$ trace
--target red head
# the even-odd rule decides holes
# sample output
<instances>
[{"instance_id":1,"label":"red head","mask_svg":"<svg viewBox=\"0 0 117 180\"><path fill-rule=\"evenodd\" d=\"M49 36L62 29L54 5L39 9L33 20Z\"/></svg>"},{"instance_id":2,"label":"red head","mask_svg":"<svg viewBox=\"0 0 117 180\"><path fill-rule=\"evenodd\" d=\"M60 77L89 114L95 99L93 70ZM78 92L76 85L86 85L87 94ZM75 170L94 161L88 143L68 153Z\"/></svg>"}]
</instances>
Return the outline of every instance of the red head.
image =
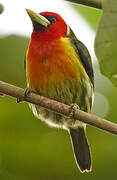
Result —
<instances>
[{"instance_id":1,"label":"red head","mask_svg":"<svg viewBox=\"0 0 117 180\"><path fill-rule=\"evenodd\" d=\"M33 32L34 34L43 36L43 35L47 37L48 35L48 38L55 38L66 37L67 35L67 30L68 26L67 25L61 16L55 13L51 12L43 12L39 14L36 14L36 13L32 11L27 9L27 11L32 21L33 25Z\"/></svg>"}]
</instances>

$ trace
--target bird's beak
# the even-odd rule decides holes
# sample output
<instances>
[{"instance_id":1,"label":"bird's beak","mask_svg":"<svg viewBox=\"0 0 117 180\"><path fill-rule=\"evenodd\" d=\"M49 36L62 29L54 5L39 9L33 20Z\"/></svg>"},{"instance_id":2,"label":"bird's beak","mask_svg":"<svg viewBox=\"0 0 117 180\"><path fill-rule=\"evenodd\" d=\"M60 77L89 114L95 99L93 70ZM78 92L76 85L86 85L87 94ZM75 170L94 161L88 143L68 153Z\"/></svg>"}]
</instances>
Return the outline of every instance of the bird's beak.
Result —
<instances>
[{"instance_id":1,"label":"bird's beak","mask_svg":"<svg viewBox=\"0 0 117 180\"><path fill-rule=\"evenodd\" d=\"M31 9L26 9L26 10L28 14L31 19L32 22L34 22L34 21L40 24L45 27L49 27L47 26L51 24L50 21L43 16L34 12L35 11L29 10Z\"/></svg>"}]
</instances>

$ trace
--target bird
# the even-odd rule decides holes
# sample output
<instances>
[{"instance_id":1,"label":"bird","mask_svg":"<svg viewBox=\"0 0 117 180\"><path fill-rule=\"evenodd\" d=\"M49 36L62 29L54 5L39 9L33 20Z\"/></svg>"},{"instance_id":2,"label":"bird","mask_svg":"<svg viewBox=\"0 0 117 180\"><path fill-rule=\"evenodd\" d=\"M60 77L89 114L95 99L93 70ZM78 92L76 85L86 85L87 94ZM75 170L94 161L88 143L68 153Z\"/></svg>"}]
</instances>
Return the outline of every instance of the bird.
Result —
<instances>
[{"instance_id":1,"label":"bird","mask_svg":"<svg viewBox=\"0 0 117 180\"><path fill-rule=\"evenodd\" d=\"M90 113L93 105L94 89L94 76L92 64L91 57L87 48L81 41L77 39L74 33L70 27L59 14L52 12L44 11L46 12L37 13L27 8L26 10L32 22L33 29L30 40L26 55L25 62L27 84L27 88L28 88L40 95L60 102L69 105L75 105L83 111ZM92 159L90 150L86 134L86 124L78 120L73 118L73 116L67 117L57 113L44 108L38 105L30 104L30 106L35 116L49 125L53 127L60 128L67 130L70 136L71 141L76 162L78 167L81 172L90 172L92 168Z\"/></svg>"}]
</instances>

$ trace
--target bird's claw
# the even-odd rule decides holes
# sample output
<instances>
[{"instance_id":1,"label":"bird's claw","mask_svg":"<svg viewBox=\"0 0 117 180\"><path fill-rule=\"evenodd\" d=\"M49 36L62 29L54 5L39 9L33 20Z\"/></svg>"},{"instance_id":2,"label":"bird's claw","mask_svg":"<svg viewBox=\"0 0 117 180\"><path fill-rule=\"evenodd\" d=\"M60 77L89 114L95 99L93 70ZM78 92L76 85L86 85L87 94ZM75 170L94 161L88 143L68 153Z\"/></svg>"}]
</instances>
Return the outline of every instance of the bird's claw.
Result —
<instances>
[{"instance_id":1,"label":"bird's claw","mask_svg":"<svg viewBox=\"0 0 117 180\"><path fill-rule=\"evenodd\" d=\"M34 90L30 88L26 88L24 92L24 93L23 97L19 98L17 98L17 103L19 103L25 100L28 95L29 94L33 92L34 93L36 93L36 91L34 91Z\"/></svg>"},{"instance_id":2,"label":"bird's claw","mask_svg":"<svg viewBox=\"0 0 117 180\"><path fill-rule=\"evenodd\" d=\"M70 107L71 107L71 111L69 116L71 117L69 118L74 118L75 111L78 109L80 109L80 107L76 104L71 104Z\"/></svg>"}]
</instances>

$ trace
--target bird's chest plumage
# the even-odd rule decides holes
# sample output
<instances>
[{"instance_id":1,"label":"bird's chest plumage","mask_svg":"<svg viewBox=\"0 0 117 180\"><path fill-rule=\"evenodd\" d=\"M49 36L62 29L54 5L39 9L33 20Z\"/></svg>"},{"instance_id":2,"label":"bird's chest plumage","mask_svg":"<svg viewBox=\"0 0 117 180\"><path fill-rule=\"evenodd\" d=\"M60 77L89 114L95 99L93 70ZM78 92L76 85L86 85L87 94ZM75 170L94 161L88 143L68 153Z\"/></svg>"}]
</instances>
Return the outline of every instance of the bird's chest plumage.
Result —
<instances>
[{"instance_id":1,"label":"bird's chest plumage","mask_svg":"<svg viewBox=\"0 0 117 180\"><path fill-rule=\"evenodd\" d=\"M41 95L61 102L66 104L77 103L82 110L89 111L90 107L89 103L92 103L90 102L86 103L86 96L89 90L89 96L91 93L90 81L81 63L80 62L79 57L76 53L73 47L70 43L67 38L63 38L65 39L58 40L54 42L44 44L39 46L30 44L29 47L27 54L26 70L28 86L35 90ZM45 114L46 119L49 113L48 111L43 109L44 108L37 108L35 105L35 108L33 107L35 114ZM53 116L58 116L56 114L54 115L54 113ZM58 118L54 117L53 119L57 119ZM87 109L88 107L89 105L89 109Z\"/></svg>"},{"instance_id":2,"label":"bird's chest plumage","mask_svg":"<svg viewBox=\"0 0 117 180\"><path fill-rule=\"evenodd\" d=\"M42 44L30 44L29 47L27 54L26 70L27 74L27 79L29 86L37 90L42 88L42 89L46 87L47 86L54 86L63 81L71 81L74 79L80 79L81 73L83 74L84 70L83 66L81 64L79 60L78 62L78 56L75 51L73 47L72 47L66 37L65 40L58 40L50 42L46 42Z\"/></svg>"}]
</instances>

